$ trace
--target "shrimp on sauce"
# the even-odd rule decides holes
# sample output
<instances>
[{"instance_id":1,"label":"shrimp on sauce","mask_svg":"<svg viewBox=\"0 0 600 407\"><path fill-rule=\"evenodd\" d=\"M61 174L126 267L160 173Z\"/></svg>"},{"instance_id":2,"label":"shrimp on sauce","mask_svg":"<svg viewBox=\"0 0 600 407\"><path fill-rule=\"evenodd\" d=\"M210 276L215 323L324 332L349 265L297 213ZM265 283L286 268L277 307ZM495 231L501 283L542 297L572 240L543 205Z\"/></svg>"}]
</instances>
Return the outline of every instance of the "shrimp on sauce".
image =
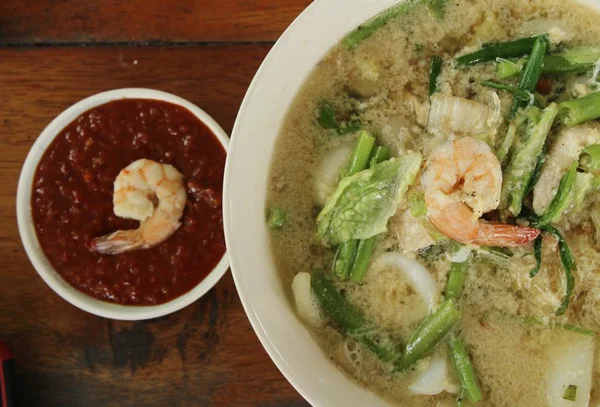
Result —
<instances>
[{"instance_id":1,"label":"shrimp on sauce","mask_svg":"<svg viewBox=\"0 0 600 407\"><path fill-rule=\"evenodd\" d=\"M538 229L495 223L488 223L478 218L484 214L497 208L500 201L502 182L501 166L496 156L485 142L471 137L465 137L460 139L448 141L433 150L427 162L421 181L424 190L428 218L438 230L459 243L489 246L517 246L524 245L535 239L541 233Z\"/></svg>"},{"instance_id":2,"label":"shrimp on sauce","mask_svg":"<svg viewBox=\"0 0 600 407\"><path fill-rule=\"evenodd\" d=\"M138 249L146 249L156 246L167 239L178 229L187 198L182 174L171 165L159 163L148 159L139 159L120 171L114 183L113 206L114 214L120 217L141 221L138 229L117 231L110 234L93 239L90 244L91 248L101 253L115 254Z\"/></svg>"}]
</instances>

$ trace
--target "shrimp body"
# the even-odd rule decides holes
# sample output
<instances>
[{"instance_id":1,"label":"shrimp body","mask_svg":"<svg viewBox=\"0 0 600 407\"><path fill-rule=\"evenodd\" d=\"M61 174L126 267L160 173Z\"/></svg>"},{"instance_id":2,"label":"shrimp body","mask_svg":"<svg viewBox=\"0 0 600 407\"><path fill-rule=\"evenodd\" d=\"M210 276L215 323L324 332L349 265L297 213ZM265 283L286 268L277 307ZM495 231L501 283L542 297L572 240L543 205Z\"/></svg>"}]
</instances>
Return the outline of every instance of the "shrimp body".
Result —
<instances>
[{"instance_id":1,"label":"shrimp body","mask_svg":"<svg viewBox=\"0 0 600 407\"><path fill-rule=\"evenodd\" d=\"M466 137L446 142L433 150L427 162L421 181L424 190L428 218L438 230L447 236L461 243L490 246L517 246L526 244L537 237L541 231L535 229L504 224L488 223L479 219L481 215L497 208L500 201L502 182L501 166L496 156L485 142L471 137Z\"/></svg>"},{"instance_id":2,"label":"shrimp body","mask_svg":"<svg viewBox=\"0 0 600 407\"><path fill-rule=\"evenodd\" d=\"M91 242L91 248L102 253L114 254L137 249L144 249L153 247L169 238L180 226L180 220L186 203L187 197L183 182L183 176L173 166L146 159L139 159L120 171L114 183L113 206L114 214L120 217L141 221L138 229L128 230L120 230L107 235L95 238Z\"/></svg>"}]
</instances>

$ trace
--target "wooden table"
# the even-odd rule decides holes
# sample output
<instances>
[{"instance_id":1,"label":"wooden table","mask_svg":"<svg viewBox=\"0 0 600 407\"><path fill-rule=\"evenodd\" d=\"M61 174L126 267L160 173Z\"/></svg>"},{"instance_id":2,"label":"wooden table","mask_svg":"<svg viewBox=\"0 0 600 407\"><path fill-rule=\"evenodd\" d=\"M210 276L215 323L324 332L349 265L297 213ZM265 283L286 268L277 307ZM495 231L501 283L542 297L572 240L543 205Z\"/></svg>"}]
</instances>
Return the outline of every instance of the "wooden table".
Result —
<instances>
[{"instance_id":1,"label":"wooden table","mask_svg":"<svg viewBox=\"0 0 600 407\"><path fill-rule=\"evenodd\" d=\"M19 406L307 406L276 368L259 343L245 316L229 272L205 297L180 312L156 320L132 323L112 321L85 313L63 301L44 284L27 259L18 235L15 214L15 195L20 168L33 141L52 118L77 100L104 90L126 87L147 87L172 92L202 107L230 132L239 106L255 71L281 32L311 0L79 0L0 0L0 339L11 346L17 362L17 389Z\"/></svg>"}]
</instances>

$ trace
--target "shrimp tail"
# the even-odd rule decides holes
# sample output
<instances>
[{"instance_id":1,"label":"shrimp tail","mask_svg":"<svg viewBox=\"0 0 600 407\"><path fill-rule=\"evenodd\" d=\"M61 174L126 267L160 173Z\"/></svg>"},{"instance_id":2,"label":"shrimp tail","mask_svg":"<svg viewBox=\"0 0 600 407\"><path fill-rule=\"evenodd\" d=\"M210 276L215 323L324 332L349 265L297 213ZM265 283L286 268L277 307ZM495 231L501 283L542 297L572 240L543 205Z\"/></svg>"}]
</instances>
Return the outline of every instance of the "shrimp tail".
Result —
<instances>
[{"instance_id":1,"label":"shrimp tail","mask_svg":"<svg viewBox=\"0 0 600 407\"><path fill-rule=\"evenodd\" d=\"M116 254L141 248L145 245L140 231L136 229L137 230L122 230L92 239L89 245L90 249L104 254Z\"/></svg>"},{"instance_id":2,"label":"shrimp tail","mask_svg":"<svg viewBox=\"0 0 600 407\"><path fill-rule=\"evenodd\" d=\"M529 243L538 237L541 231L538 229L504 224L486 223L480 222L478 236L471 242L474 244L484 246L504 247L509 246L522 246Z\"/></svg>"}]
</instances>

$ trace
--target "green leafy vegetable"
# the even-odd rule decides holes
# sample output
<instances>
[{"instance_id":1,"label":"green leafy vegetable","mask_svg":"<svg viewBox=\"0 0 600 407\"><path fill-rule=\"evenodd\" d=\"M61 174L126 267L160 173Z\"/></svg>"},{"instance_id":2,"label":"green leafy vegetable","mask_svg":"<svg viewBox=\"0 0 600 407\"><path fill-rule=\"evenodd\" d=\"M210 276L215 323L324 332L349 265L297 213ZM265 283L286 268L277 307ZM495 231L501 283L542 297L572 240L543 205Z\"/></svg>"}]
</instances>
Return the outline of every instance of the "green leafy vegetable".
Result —
<instances>
[{"instance_id":1,"label":"green leafy vegetable","mask_svg":"<svg viewBox=\"0 0 600 407\"><path fill-rule=\"evenodd\" d=\"M544 60L544 67L543 71L545 74L554 76L570 74L583 73L593 69L594 65L600 58L600 47L596 46L579 46L567 50L559 54L546 56Z\"/></svg>"},{"instance_id":2,"label":"green leafy vegetable","mask_svg":"<svg viewBox=\"0 0 600 407\"><path fill-rule=\"evenodd\" d=\"M506 91L512 94L514 98L524 103L528 104L532 104L540 108L544 108L543 104L540 98L536 98L534 94L530 92L511 85L504 84L491 81L483 81L480 83L484 86L492 88Z\"/></svg>"},{"instance_id":3,"label":"green leafy vegetable","mask_svg":"<svg viewBox=\"0 0 600 407\"><path fill-rule=\"evenodd\" d=\"M450 331L462 317L463 313L455 299L450 299L443 302L436 311L425 319L413 333L406 344L404 353L395 365L398 370L405 370L421 359L429 354L434 348Z\"/></svg>"},{"instance_id":4,"label":"green leafy vegetable","mask_svg":"<svg viewBox=\"0 0 600 407\"><path fill-rule=\"evenodd\" d=\"M600 118L600 91L581 98L560 103L560 120L567 126L572 126Z\"/></svg>"},{"instance_id":5,"label":"green leafy vegetable","mask_svg":"<svg viewBox=\"0 0 600 407\"><path fill-rule=\"evenodd\" d=\"M504 173L500 207L502 209L507 209L511 212L513 216L518 216L521 211L523 198L524 198L535 170L538 158L542 154L547 137L558 111L558 106L552 102L543 112L537 108L532 106L527 109L528 121L526 135L519 141Z\"/></svg>"},{"instance_id":6,"label":"green leafy vegetable","mask_svg":"<svg viewBox=\"0 0 600 407\"><path fill-rule=\"evenodd\" d=\"M438 91L438 80L440 73L441 75L441 70L443 62L441 57L436 55L432 57L430 67L429 90L429 95L432 95Z\"/></svg>"},{"instance_id":7,"label":"green leafy vegetable","mask_svg":"<svg viewBox=\"0 0 600 407\"><path fill-rule=\"evenodd\" d=\"M425 202L424 193L422 192L414 192L410 195L409 202L409 206L413 217L422 217L426 215L427 211Z\"/></svg>"},{"instance_id":8,"label":"green leafy vegetable","mask_svg":"<svg viewBox=\"0 0 600 407\"><path fill-rule=\"evenodd\" d=\"M517 138L517 133L523 133L523 126L527 123L528 116L525 112L521 112L515 116L510 123L506 135L496 150L496 155L501 164L504 166L511 150Z\"/></svg>"},{"instance_id":9,"label":"green leafy vegetable","mask_svg":"<svg viewBox=\"0 0 600 407\"><path fill-rule=\"evenodd\" d=\"M550 203L543 215L541 216L536 224L537 228L543 226L549 223L561 215L571 202L572 192L576 175L578 163L574 162L567 173L562 177L556 194Z\"/></svg>"},{"instance_id":10,"label":"green leafy vegetable","mask_svg":"<svg viewBox=\"0 0 600 407\"><path fill-rule=\"evenodd\" d=\"M461 383L461 386L463 391L471 402L477 402L482 399L482 395L474 369L467 352L464 342L453 334L451 334L448 342L449 346L449 352L452 363Z\"/></svg>"},{"instance_id":11,"label":"green leafy vegetable","mask_svg":"<svg viewBox=\"0 0 600 407\"><path fill-rule=\"evenodd\" d=\"M334 322L341 331L358 342L361 343L384 361L393 361L399 358L399 350L387 340L369 324L360 311L350 304L341 292L338 291L331 281L328 280L325 274L322 270L316 270L311 275L311 289L324 313Z\"/></svg>"},{"instance_id":12,"label":"green leafy vegetable","mask_svg":"<svg viewBox=\"0 0 600 407\"><path fill-rule=\"evenodd\" d=\"M472 53L464 55L456 59L456 64L459 66L467 66L482 62L493 61L499 58L517 58L530 53L537 39L541 37L545 39L545 36L536 37L530 37L504 43L488 44L481 49Z\"/></svg>"},{"instance_id":13,"label":"green leafy vegetable","mask_svg":"<svg viewBox=\"0 0 600 407\"><path fill-rule=\"evenodd\" d=\"M354 263L359 244L359 240L351 239L346 242L342 243L338 248L335 258L334 263L334 271L336 275L340 278L345 279L349 277L351 272L352 267Z\"/></svg>"},{"instance_id":14,"label":"green leafy vegetable","mask_svg":"<svg viewBox=\"0 0 600 407\"><path fill-rule=\"evenodd\" d=\"M572 401L576 401L577 393L577 386L575 385L568 385L568 386L564 392L562 398L566 400Z\"/></svg>"},{"instance_id":15,"label":"green leafy vegetable","mask_svg":"<svg viewBox=\"0 0 600 407\"><path fill-rule=\"evenodd\" d=\"M541 233L535 240L534 245L534 255L536 262L536 266L530 272L530 276L531 278L535 277L538 273L541 267L542 255L543 237Z\"/></svg>"},{"instance_id":16,"label":"green leafy vegetable","mask_svg":"<svg viewBox=\"0 0 600 407\"><path fill-rule=\"evenodd\" d=\"M336 113L332 105L326 100L322 100L319 105L318 113L318 122L321 127L325 129L337 129L338 125L336 117Z\"/></svg>"},{"instance_id":17,"label":"green leafy vegetable","mask_svg":"<svg viewBox=\"0 0 600 407\"><path fill-rule=\"evenodd\" d=\"M282 208L276 207L271 207L267 212L267 226L271 229L280 229L285 225L287 216L286 212Z\"/></svg>"},{"instance_id":18,"label":"green leafy vegetable","mask_svg":"<svg viewBox=\"0 0 600 407\"><path fill-rule=\"evenodd\" d=\"M437 20L441 20L444 18L445 14L445 9L447 1L448 0L427 0L427 5L430 12Z\"/></svg>"},{"instance_id":19,"label":"green leafy vegetable","mask_svg":"<svg viewBox=\"0 0 600 407\"><path fill-rule=\"evenodd\" d=\"M335 192L327 201L317 220L317 230L316 237L320 241L334 246L352 239L367 239L380 233L385 232L388 219L396 212L397 208L409 186L413 183L420 169L422 158L419 153L412 153L402 157L394 158L376 165L372 168L342 179Z\"/></svg>"},{"instance_id":20,"label":"green leafy vegetable","mask_svg":"<svg viewBox=\"0 0 600 407\"><path fill-rule=\"evenodd\" d=\"M592 145L583 150L583 154L581 158L580 166L587 172L592 173L596 173L600 171L600 145Z\"/></svg>"}]
</instances>

